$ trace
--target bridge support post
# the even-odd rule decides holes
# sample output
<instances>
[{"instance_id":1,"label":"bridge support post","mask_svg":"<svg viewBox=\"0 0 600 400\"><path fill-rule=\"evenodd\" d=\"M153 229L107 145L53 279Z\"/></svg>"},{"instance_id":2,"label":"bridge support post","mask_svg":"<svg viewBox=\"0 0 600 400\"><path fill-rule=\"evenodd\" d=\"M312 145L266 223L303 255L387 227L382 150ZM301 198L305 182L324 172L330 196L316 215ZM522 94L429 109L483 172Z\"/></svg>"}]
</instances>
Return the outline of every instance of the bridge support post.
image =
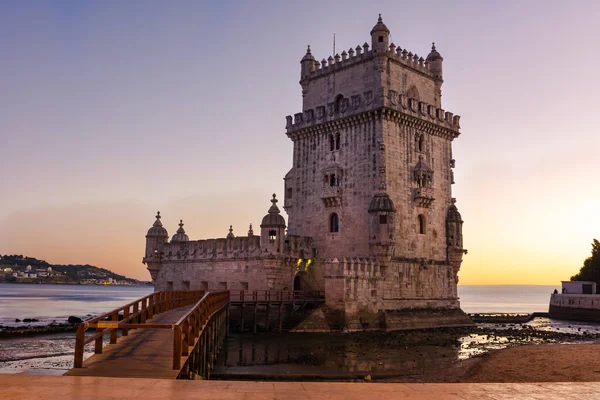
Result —
<instances>
[{"instance_id":1,"label":"bridge support post","mask_svg":"<svg viewBox=\"0 0 600 400\"><path fill-rule=\"evenodd\" d=\"M257 314L257 306L258 306L257 302L254 302L253 307L253 334L256 334L257 332L257 322L256 318Z\"/></svg>"},{"instance_id":2,"label":"bridge support post","mask_svg":"<svg viewBox=\"0 0 600 400\"><path fill-rule=\"evenodd\" d=\"M126 321L129 319L130 313L130 308L129 306L125 308L124 311L123 318L124 316L124 321ZM128 336L128 330L130 330L126 328L122 328L122 336ZM126 323L133 323L130 321Z\"/></svg>"},{"instance_id":3,"label":"bridge support post","mask_svg":"<svg viewBox=\"0 0 600 400\"><path fill-rule=\"evenodd\" d=\"M283 302L282 300L279 304L278 319L278 331L281 332L282 332L282 320L283 306Z\"/></svg>"},{"instance_id":4,"label":"bridge support post","mask_svg":"<svg viewBox=\"0 0 600 400\"><path fill-rule=\"evenodd\" d=\"M77 328L76 337L75 351L74 362L74 368L82 368L83 362L84 345L85 335L85 328L82 322Z\"/></svg>"},{"instance_id":5,"label":"bridge support post","mask_svg":"<svg viewBox=\"0 0 600 400\"><path fill-rule=\"evenodd\" d=\"M112 328L110 331L110 344L116 344L117 342L118 335L117 328ZM114 312L111 317L111 321L119 323L118 322L118 313L116 312Z\"/></svg>"}]
</instances>

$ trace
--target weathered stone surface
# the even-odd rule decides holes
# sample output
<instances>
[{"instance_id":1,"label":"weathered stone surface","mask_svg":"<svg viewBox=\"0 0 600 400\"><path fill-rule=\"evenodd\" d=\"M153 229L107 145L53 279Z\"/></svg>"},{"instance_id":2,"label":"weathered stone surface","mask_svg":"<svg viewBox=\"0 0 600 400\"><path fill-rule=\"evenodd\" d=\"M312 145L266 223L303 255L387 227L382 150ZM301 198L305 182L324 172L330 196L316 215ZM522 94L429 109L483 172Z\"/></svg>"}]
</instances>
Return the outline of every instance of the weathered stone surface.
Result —
<instances>
[{"instance_id":1,"label":"weathered stone surface","mask_svg":"<svg viewBox=\"0 0 600 400\"><path fill-rule=\"evenodd\" d=\"M452 141L460 135L460 117L441 108L442 58L434 46L426 59L389 43L389 29L381 29L380 20L372 32L371 45L366 44L319 63L308 50L301 62L302 111L286 118L286 133L293 143L292 169L284 176L284 208L288 215L287 230L275 200L261 224L260 235L254 235L251 226L247 236L235 236L231 230L227 238L189 241L181 223L172 241L158 219L148 232L145 261L158 290L181 289L228 290L308 289L325 291L328 311L323 318L332 318L333 312L342 314L347 329L385 329L387 310L439 310L440 318L423 316L423 324L412 323L408 325L445 326L470 322L461 311L457 295L458 274L463 256L462 221L451 192L453 177Z\"/></svg>"}]
</instances>

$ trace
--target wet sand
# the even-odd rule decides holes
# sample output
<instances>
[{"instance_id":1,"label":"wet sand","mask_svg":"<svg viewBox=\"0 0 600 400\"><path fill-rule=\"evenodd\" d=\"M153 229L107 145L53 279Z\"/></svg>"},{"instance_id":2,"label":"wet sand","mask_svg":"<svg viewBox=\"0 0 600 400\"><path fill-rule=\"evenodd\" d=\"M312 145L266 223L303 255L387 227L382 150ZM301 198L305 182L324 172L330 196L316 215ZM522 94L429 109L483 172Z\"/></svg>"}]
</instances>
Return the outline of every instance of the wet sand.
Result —
<instances>
[{"instance_id":1,"label":"wet sand","mask_svg":"<svg viewBox=\"0 0 600 400\"><path fill-rule=\"evenodd\" d=\"M593 344L547 344L519 346L493 351L482 357L461 362L456 365L455 382L482 382L505 383L532 382L583 382L600 381L600 343Z\"/></svg>"}]
</instances>

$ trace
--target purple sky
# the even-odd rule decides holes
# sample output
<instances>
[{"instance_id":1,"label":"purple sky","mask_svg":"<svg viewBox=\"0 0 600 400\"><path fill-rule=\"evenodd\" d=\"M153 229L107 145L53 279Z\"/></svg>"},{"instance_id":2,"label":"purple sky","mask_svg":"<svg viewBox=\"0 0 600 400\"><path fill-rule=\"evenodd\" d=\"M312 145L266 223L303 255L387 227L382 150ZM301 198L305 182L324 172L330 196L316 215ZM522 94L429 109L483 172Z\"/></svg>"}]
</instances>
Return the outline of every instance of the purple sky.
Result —
<instances>
[{"instance_id":1,"label":"purple sky","mask_svg":"<svg viewBox=\"0 0 600 400\"><path fill-rule=\"evenodd\" d=\"M224 237L231 223L236 234L245 234L251 221L257 228L274 191L281 198L284 174L291 168L292 146L284 131L285 116L301 110L300 61L309 43L318 60L330 56L334 31L338 52L369 41L369 32L381 12L395 44L425 56L433 40L444 59L443 108L461 115L462 134L454 145L457 204L464 218L464 242L469 251L460 274L462 283L557 283L575 273L589 253L591 239L600 238L599 177L600 123L597 119L600 61L600 3L596 1L454 1L405 2L393 1L218 2L182 1L171 3L146 1L60 2L3 1L0 7L0 253L26 254L57 263L91 263L139 278L150 279L140 261L144 250L144 236L158 208L171 235L182 217L190 238Z\"/></svg>"}]
</instances>

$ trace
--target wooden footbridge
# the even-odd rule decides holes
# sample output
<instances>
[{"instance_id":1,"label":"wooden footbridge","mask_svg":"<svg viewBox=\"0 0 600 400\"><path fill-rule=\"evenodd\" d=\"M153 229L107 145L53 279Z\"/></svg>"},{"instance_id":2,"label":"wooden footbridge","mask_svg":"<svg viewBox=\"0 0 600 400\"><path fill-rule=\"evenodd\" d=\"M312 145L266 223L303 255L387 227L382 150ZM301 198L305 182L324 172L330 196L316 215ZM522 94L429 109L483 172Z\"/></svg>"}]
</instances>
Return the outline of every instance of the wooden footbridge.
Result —
<instances>
[{"instance_id":1,"label":"wooden footbridge","mask_svg":"<svg viewBox=\"0 0 600 400\"><path fill-rule=\"evenodd\" d=\"M81 323L76 334L74 367L64 375L79 376L127 377L202 379L210 379L210 374L219 351L229 331L230 307L241 307L242 327L244 311L248 306L253 307L253 326L256 333L256 311L260 306L267 309L267 325L270 311L278 312L278 324L281 331L283 305L296 305L324 302L324 292L280 291L223 291L215 292L193 291L165 291L154 293L107 313ZM85 346L92 343L95 354L84 361ZM109 345L104 349L106 335Z\"/></svg>"}]
</instances>

